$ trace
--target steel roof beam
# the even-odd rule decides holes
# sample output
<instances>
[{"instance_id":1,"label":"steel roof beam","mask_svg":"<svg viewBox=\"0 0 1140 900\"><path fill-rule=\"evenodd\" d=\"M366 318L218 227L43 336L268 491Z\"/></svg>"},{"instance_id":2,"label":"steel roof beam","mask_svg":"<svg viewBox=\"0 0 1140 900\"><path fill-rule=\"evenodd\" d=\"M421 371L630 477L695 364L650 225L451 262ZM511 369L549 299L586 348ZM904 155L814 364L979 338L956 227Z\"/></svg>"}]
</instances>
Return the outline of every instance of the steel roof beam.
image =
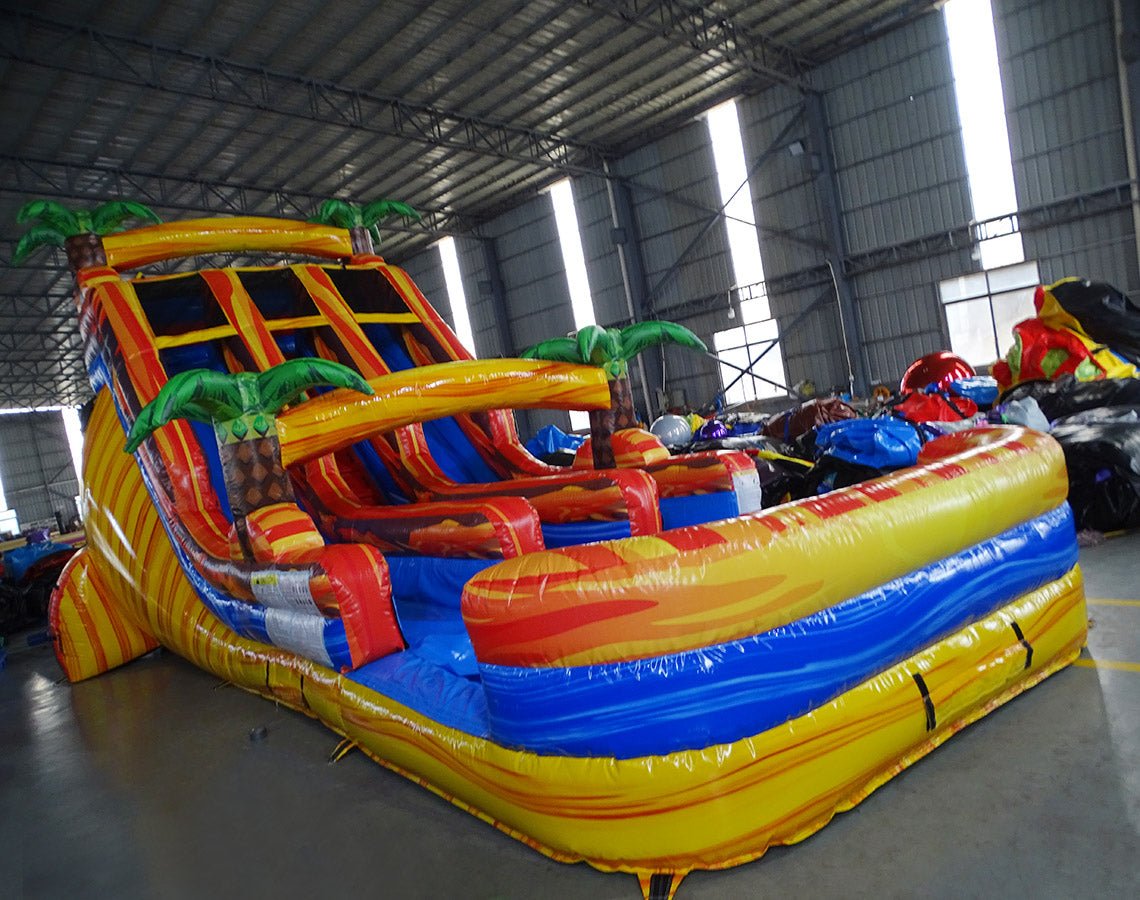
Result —
<instances>
[{"instance_id":1,"label":"steel roof beam","mask_svg":"<svg viewBox=\"0 0 1140 900\"><path fill-rule=\"evenodd\" d=\"M148 172L131 172L104 166L85 166L0 154L0 192L61 198L88 198L94 200L115 200L127 197L165 209L187 211L203 215L216 212L252 215L310 216L326 197L279 187L214 182L203 179ZM431 238L464 233L471 228L458 213L438 209L420 211L424 221L418 226L384 224L381 229Z\"/></svg>"},{"instance_id":2,"label":"steel roof beam","mask_svg":"<svg viewBox=\"0 0 1140 900\"><path fill-rule=\"evenodd\" d=\"M424 143L433 146L455 148L567 172L598 173L601 169L604 148L544 131L509 125L380 94L349 89L331 82L283 73L84 27L77 27L25 11L12 13L19 26L0 32L0 57L62 71L316 122L325 128L335 125ZM203 67L209 73L203 84L199 76Z\"/></svg>"},{"instance_id":3,"label":"steel roof beam","mask_svg":"<svg viewBox=\"0 0 1140 900\"><path fill-rule=\"evenodd\" d=\"M805 93L814 91L804 78L809 64L788 47L742 27L729 18L706 9L704 5L694 5L676 0L581 0L588 6L643 30L651 32L675 44L711 54L742 69L767 84L780 83Z\"/></svg>"},{"instance_id":4,"label":"steel roof beam","mask_svg":"<svg viewBox=\"0 0 1140 900\"><path fill-rule=\"evenodd\" d=\"M809 59L816 65L846 50L864 44L891 29L904 24L938 7L942 0L911 0L900 4L882 2L863 8L860 12L872 12L871 17L853 31L847 26L834 40L820 44L811 52ZM809 42L827 28L818 28L796 38L799 43ZM886 11L881 13L876 12L881 7L886 7Z\"/></svg>"}]
</instances>

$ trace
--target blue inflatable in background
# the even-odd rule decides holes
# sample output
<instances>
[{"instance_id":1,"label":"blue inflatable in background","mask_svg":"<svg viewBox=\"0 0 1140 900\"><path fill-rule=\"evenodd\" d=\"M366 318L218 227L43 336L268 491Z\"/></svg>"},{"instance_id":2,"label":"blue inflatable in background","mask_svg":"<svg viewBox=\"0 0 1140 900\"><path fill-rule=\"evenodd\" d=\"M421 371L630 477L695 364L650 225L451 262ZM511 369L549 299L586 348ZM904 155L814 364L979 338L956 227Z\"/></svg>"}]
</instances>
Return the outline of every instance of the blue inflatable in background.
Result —
<instances>
[{"instance_id":1,"label":"blue inflatable in background","mask_svg":"<svg viewBox=\"0 0 1140 900\"><path fill-rule=\"evenodd\" d=\"M73 550L69 545L46 540L26 543L24 546L11 549L2 554L4 571L7 578L16 583L20 582L31 567L39 560L57 553Z\"/></svg>"},{"instance_id":2,"label":"blue inflatable in background","mask_svg":"<svg viewBox=\"0 0 1140 900\"><path fill-rule=\"evenodd\" d=\"M999 395L999 389L996 379L989 376L973 376L952 381L948 386L950 392L971 400L981 408L989 408L996 402Z\"/></svg>"},{"instance_id":3,"label":"blue inflatable in background","mask_svg":"<svg viewBox=\"0 0 1140 900\"><path fill-rule=\"evenodd\" d=\"M585 436L567 434L554 425L547 425L539 430L525 445L526 449L533 455L541 459L558 452L567 452L573 454L584 441Z\"/></svg>"},{"instance_id":4,"label":"blue inflatable in background","mask_svg":"<svg viewBox=\"0 0 1140 900\"><path fill-rule=\"evenodd\" d=\"M913 425L899 419L881 418L877 419L854 419L820 425L817 430L815 445L818 454L832 456L847 462L880 469L891 469L915 465L923 443L919 433Z\"/></svg>"}]
</instances>

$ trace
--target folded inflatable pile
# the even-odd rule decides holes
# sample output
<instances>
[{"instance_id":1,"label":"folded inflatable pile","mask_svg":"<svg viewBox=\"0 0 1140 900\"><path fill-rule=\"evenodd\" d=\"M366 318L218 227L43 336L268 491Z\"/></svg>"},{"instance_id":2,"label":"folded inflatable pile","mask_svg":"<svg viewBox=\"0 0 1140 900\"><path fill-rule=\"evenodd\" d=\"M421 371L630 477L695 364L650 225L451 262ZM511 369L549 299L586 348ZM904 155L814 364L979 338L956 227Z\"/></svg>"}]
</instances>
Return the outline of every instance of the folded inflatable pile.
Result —
<instances>
[{"instance_id":1,"label":"folded inflatable pile","mask_svg":"<svg viewBox=\"0 0 1140 900\"><path fill-rule=\"evenodd\" d=\"M1014 342L1005 359L994 365L992 373L1003 390L1025 381L1060 378L1070 374L1080 381L1137 377L1140 363L1140 310L1127 295L1109 284L1069 277L1048 286L1038 285L1034 298L1036 317L1018 323L1013 330Z\"/></svg>"},{"instance_id":2,"label":"folded inflatable pile","mask_svg":"<svg viewBox=\"0 0 1140 900\"><path fill-rule=\"evenodd\" d=\"M1050 430L1065 452L1070 479L1070 500L1079 527L1108 532L1140 526L1140 307L1126 294L1107 283L1069 277L1035 290L1036 317L1014 326L1014 344L1004 360L993 366L993 373L1004 389L1002 403L1036 401L1050 422Z\"/></svg>"},{"instance_id":3,"label":"folded inflatable pile","mask_svg":"<svg viewBox=\"0 0 1140 900\"><path fill-rule=\"evenodd\" d=\"M74 255L79 321L96 398L86 433L84 486L89 543L70 563L53 598L51 617L59 660L72 681L97 675L164 645L221 678L318 718L376 760L555 859L637 874L646 896L671 897L685 872L738 865L808 836L967 725L1073 661L1085 641L1086 615L1062 452L1049 436L1009 426L966 431L929 442L915 467L821 497L761 510L755 466L738 451L623 457L621 469L556 468L538 462L519 443L510 408L604 408L610 400L605 374L589 366L522 360L474 361L408 277L342 228L270 219L238 218L161 224L91 240L85 256ZM152 275L133 271L157 262L220 253L267 254L267 264Z\"/></svg>"}]
</instances>

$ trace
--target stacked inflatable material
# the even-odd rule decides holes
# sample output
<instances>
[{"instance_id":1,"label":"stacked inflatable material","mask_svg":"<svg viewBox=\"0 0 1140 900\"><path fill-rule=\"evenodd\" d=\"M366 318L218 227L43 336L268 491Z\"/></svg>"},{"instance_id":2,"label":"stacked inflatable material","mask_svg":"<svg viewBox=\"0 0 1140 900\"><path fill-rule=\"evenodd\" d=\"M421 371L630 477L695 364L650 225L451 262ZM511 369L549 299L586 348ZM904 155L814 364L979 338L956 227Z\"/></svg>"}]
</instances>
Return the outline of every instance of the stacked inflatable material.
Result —
<instances>
[{"instance_id":1,"label":"stacked inflatable material","mask_svg":"<svg viewBox=\"0 0 1140 900\"><path fill-rule=\"evenodd\" d=\"M81 316L98 394L84 446L89 547L74 559L53 598L52 620L60 659L72 679L101 673L162 644L228 681L315 716L379 761L553 858L637 874L646 895L670 897L688 870L733 866L761 856L770 845L799 842L971 722L1074 660L1085 639L1086 617L1062 453L1048 436L1016 428L988 427L928 443L916 467L822 497L741 516L748 481L734 457L672 457L599 486L575 479L556 489L587 511L593 498L660 501L647 519L606 541L584 524L585 543L551 544L545 518L524 543L473 556L457 537L457 556L417 554L409 539L379 548L362 525L342 534L317 515L322 544L269 563L243 552L219 499L207 437L184 423L165 425L132 456L124 453L125 429L166 378L165 365L197 341L230 341L212 364L270 363L287 330L313 324L330 343L341 328L362 362L382 358L358 337L379 320L412 324L408 347L454 340L404 273L373 257L353 256L341 231L289 224L292 237L270 240L263 220L256 241L181 237L196 252L260 249L343 257L345 264L305 270L309 283L389 283L385 309L276 321L236 290L248 281L294 278L289 271L208 274L245 313L181 336L156 336L136 298L147 279L123 280L111 266L80 270ZM462 396L434 394L443 362L418 381L414 371L367 378L377 397L349 398L334 392L292 407L277 423L282 459L337 488L325 499L349 504L372 464L395 448L378 437L429 414L468 429L467 410L487 410L503 383L503 403L546 384L552 405L590 407L606 386L571 367L561 382L522 377L462 381ZM265 623L291 607L322 625L279 640ZM660 508L670 498L697 524L661 529ZM138 259L162 258L158 240L137 234L124 237ZM365 523L386 522L379 510L359 502L350 508ZM416 499L402 514L428 516L433 502ZM543 499L554 485L526 494L549 519ZM177 278L164 277L152 298L178 289ZM325 287L313 294L330 305L338 298ZM266 292L267 304L295 294Z\"/></svg>"},{"instance_id":2,"label":"stacked inflatable material","mask_svg":"<svg viewBox=\"0 0 1140 900\"><path fill-rule=\"evenodd\" d=\"M1048 286L1038 286L1034 298L1037 316L1014 325L1014 344L1004 359L993 366L992 372L1003 389L1034 379L1054 379L1070 375L1081 381L1137 377L1140 363L1140 310L1127 295L1110 285L1069 277Z\"/></svg>"},{"instance_id":3,"label":"stacked inflatable material","mask_svg":"<svg viewBox=\"0 0 1140 900\"><path fill-rule=\"evenodd\" d=\"M1026 382L1014 388L1003 397L1007 405L1034 403L1051 422L1051 434L1060 444L1065 455L1070 484L1069 500L1078 528L1108 532L1140 526L1140 379L1109 379L1082 383L1071 374L1052 381Z\"/></svg>"}]
</instances>

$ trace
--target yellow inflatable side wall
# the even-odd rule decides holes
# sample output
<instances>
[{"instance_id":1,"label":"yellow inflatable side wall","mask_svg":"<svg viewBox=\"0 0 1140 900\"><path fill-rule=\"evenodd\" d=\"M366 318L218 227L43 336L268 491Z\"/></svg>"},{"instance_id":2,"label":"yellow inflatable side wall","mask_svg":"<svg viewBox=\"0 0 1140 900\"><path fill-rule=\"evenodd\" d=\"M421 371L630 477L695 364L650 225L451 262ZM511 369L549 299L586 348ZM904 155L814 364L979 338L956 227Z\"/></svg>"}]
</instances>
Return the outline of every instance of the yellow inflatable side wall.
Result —
<instances>
[{"instance_id":1,"label":"yellow inflatable side wall","mask_svg":"<svg viewBox=\"0 0 1140 900\"><path fill-rule=\"evenodd\" d=\"M864 484L746 516L633 539L546 550L508 560L474 576L464 589L463 613L479 662L518 666L575 666L651 657L694 649L758 634L815 613L979 543L1062 504L1069 490L1061 448L1047 436L1024 430L1006 429L980 438L980 446L965 446L965 439L948 445L956 451L949 459L907 469Z\"/></svg>"},{"instance_id":2,"label":"yellow inflatable side wall","mask_svg":"<svg viewBox=\"0 0 1140 900\"><path fill-rule=\"evenodd\" d=\"M61 592L77 590L74 580L94 566L101 586L140 633L149 634L213 674L316 717L358 744L368 755L553 858L566 861L584 859L600 869L647 873L682 874L694 868L722 868L756 858L772 845L801 841L961 728L1073 660L1085 640L1086 613L1079 569L930 647L806 715L749 738L700 750L625 760L544 756L512 750L443 726L315 663L234 635L201 604L179 566L132 458L122 451L122 432L106 389L98 396L86 443L89 552L82 564L73 565ZM74 640L75 618L59 617L61 646ZM1017 621L1026 644L1009 624Z\"/></svg>"},{"instance_id":3,"label":"yellow inflatable side wall","mask_svg":"<svg viewBox=\"0 0 1140 900\"><path fill-rule=\"evenodd\" d=\"M102 583L91 552L84 547L70 560L62 573L52 597L49 612L51 629L56 641L56 654L69 681L76 682L100 674L141 656L159 646L154 637L123 617L115 600Z\"/></svg>"},{"instance_id":4,"label":"yellow inflatable side wall","mask_svg":"<svg viewBox=\"0 0 1140 900\"><path fill-rule=\"evenodd\" d=\"M164 223L107 236L102 240L108 264L117 269L131 269L161 261L211 253L238 252L263 252L294 253L334 259L347 258L352 255L351 239L347 229L283 219L247 216L243 217L198 219Z\"/></svg>"}]
</instances>

